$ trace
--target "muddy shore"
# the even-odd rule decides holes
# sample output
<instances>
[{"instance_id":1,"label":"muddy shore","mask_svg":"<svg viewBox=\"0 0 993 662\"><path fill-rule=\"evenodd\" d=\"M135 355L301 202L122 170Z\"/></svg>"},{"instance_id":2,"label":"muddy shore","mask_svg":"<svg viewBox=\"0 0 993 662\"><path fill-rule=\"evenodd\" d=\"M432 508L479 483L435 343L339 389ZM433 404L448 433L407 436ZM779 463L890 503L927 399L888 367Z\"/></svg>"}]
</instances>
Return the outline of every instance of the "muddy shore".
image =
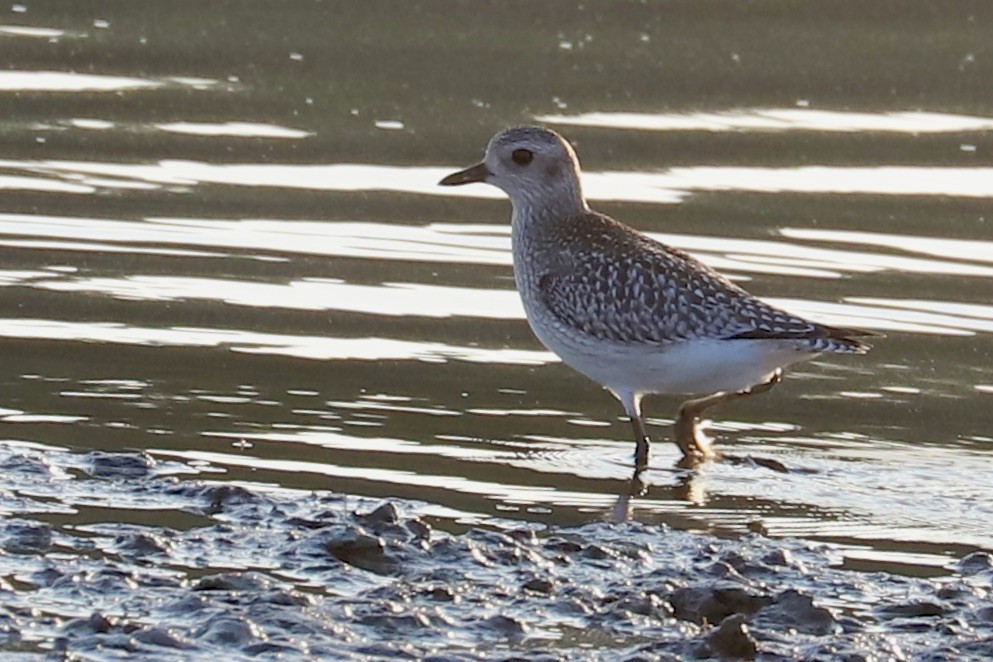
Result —
<instances>
[{"instance_id":1,"label":"muddy shore","mask_svg":"<svg viewBox=\"0 0 993 662\"><path fill-rule=\"evenodd\" d=\"M595 522L576 527L540 527L508 521L452 533L426 505L400 500L378 501L331 493L306 493L208 482L192 475L196 468L139 454L54 453L14 443L0 450L5 483L0 501L7 515L0 531L0 649L7 654L62 654L69 659L118 659L138 654L145 660L268 657L467 659L671 659L675 658L804 659L968 659L993 654L993 558L981 551L962 558L950 576L928 579L834 569L830 547L803 541L769 539L756 534L728 540L635 523ZM112 506L136 513L133 522L100 521L100 509Z\"/></svg>"}]
</instances>

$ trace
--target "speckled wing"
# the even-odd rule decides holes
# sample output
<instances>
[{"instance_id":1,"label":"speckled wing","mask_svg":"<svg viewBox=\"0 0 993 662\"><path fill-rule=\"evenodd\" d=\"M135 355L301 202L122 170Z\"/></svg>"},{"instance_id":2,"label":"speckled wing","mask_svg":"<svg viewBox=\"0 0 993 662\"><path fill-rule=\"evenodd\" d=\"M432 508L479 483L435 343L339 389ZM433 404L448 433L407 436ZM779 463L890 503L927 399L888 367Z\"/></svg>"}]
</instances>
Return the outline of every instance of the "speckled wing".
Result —
<instances>
[{"instance_id":1,"label":"speckled wing","mask_svg":"<svg viewBox=\"0 0 993 662\"><path fill-rule=\"evenodd\" d=\"M546 254L547 271L538 275L537 283L540 299L554 316L564 324L597 339L626 343L645 343L662 345L693 339L778 339L798 341L811 351L864 352L867 347L850 337L868 334L818 325L780 310L757 299L715 271L681 251L663 245L603 215L593 213L557 222L537 248Z\"/></svg>"}]
</instances>

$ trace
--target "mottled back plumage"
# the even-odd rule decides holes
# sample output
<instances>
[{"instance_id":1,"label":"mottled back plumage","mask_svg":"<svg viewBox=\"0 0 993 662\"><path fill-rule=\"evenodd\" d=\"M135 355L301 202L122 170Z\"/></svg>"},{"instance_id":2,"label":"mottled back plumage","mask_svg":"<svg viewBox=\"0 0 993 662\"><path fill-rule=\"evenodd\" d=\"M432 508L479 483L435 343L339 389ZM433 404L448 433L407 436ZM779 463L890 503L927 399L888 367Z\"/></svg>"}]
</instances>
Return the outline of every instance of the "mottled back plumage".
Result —
<instances>
[{"instance_id":1,"label":"mottled back plumage","mask_svg":"<svg viewBox=\"0 0 993 662\"><path fill-rule=\"evenodd\" d=\"M696 339L775 339L800 341L814 351L864 353L868 347L854 338L865 333L817 324L783 311L754 297L717 272L681 251L658 242L604 215L592 211L543 223L534 230L530 248L546 268L538 273L536 285L543 303L562 323L598 339L622 343L647 343L661 345Z\"/></svg>"}]
</instances>

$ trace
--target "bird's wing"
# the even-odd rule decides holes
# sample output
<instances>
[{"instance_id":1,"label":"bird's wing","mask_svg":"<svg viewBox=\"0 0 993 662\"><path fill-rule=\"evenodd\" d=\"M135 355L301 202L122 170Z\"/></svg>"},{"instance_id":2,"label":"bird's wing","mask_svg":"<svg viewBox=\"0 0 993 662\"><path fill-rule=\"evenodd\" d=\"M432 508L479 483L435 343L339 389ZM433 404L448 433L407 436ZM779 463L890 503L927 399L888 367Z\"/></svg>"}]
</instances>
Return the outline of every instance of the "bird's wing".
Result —
<instances>
[{"instance_id":1,"label":"bird's wing","mask_svg":"<svg viewBox=\"0 0 993 662\"><path fill-rule=\"evenodd\" d=\"M562 323L595 338L624 343L666 344L691 339L780 339L804 341L814 351L857 351L861 344L851 338L857 331L835 329L802 319L755 298L723 276L687 254L634 232L608 217L590 213L561 224L556 233L546 238L545 252L554 256L546 261L550 268L538 275L537 286L541 301Z\"/></svg>"}]
</instances>

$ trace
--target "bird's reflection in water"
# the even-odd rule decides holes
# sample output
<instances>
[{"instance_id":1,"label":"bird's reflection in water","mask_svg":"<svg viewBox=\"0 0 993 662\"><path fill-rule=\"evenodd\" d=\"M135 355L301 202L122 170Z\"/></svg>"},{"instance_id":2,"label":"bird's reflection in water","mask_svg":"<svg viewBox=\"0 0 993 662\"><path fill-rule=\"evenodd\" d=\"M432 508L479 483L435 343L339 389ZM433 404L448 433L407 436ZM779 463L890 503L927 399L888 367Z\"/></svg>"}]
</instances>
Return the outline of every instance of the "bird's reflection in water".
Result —
<instances>
[{"instance_id":1,"label":"bird's reflection in water","mask_svg":"<svg viewBox=\"0 0 993 662\"><path fill-rule=\"evenodd\" d=\"M682 501L698 507L706 505L708 498L708 486L706 475L708 468L722 461L732 465L760 467L779 473L790 473L789 469L782 463L774 459L749 456L725 455L718 458L703 459L691 457L683 457L677 462L672 470L676 475L676 483L665 488L667 499ZM647 496L650 485L643 480L645 470L636 466L629 480L625 482L611 511L610 520L618 523L632 520L633 499Z\"/></svg>"},{"instance_id":2,"label":"bird's reflection in water","mask_svg":"<svg viewBox=\"0 0 993 662\"><path fill-rule=\"evenodd\" d=\"M696 461L693 466L682 466L682 462L676 465L676 484L666 487L667 499L684 501L696 506L704 506L707 501L707 484L703 469L713 461ZM646 496L650 487L643 479L645 471L641 469L635 468L630 479L624 483L612 510L611 521L620 523L631 520L633 509L633 499Z\"/></svg>"}]
</instances>

